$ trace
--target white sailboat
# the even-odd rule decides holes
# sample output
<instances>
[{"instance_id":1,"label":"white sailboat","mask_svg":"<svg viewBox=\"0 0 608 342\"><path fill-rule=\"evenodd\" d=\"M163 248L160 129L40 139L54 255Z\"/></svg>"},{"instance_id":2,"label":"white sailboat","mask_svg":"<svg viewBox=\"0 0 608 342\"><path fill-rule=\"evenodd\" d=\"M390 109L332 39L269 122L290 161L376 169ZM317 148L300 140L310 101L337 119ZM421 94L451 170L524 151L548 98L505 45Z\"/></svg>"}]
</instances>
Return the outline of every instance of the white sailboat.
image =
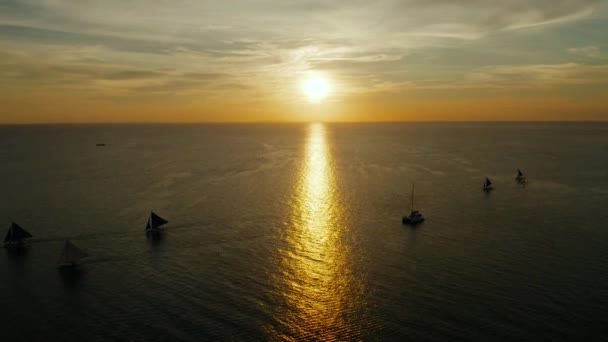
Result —
<instances>
[{"instance_id":1,"label":"white sailboat","mask_svg":"<svg viewBox=\"0 0 608 342\"><path fill-rule=\"evenodd\" d=\"M492 183L487 176L483 186L483 190L486 192L489 192L493 190L494 188Z\"/></svg>"},{"instance_id":2,"label":"white sailboat","mask_svg":"<svg viewBox=\"0 0 608 342\"><path fill-rule=\"evenodd\" d=\"M147 233L157 234L161 232L161 226L162 226L168 223L168 221L162 218L156 214L152 211L151 210L150 216L147 222L146 228L145 229Z\"/></svg>"},{"instance_id":3,"label":"white sailboat","mask_svg":"<svg viewBox=\"0 0 608 342\"><path fill-rule=\"evenodd\" d=\"M82 260L89 255L83 251L72 243L70 240L66 240L64 246L62 253L57 263L58 268L69 267L74 267L79 265Z\"/></svg>"},{"instance_id":4,"label":"white sailboat","mask_svg":"<svg viewBox=\"0 0 608 342\"><path fill-rule=\"evenodd\" d=\"M412 184L411 201L411 208L410 213L408 216L404 216L402 219L402 223L405 224L412 225L416 225L423 222L425 219L423 215L418 211L414 209L414 184Z\"/></svg>"},{"instance_id":5,"label":"white sailboat","mask_svg":"<svg viewBox=\"0 0 608 342\"><path fill-rule=\"evenodd\" d=\"M10 226L6 236L4 240L4 247L8 248L21 247L25 246L25 241L33 236L23 228L14 222L12 222Z\"/></svg>"}]
</instances>

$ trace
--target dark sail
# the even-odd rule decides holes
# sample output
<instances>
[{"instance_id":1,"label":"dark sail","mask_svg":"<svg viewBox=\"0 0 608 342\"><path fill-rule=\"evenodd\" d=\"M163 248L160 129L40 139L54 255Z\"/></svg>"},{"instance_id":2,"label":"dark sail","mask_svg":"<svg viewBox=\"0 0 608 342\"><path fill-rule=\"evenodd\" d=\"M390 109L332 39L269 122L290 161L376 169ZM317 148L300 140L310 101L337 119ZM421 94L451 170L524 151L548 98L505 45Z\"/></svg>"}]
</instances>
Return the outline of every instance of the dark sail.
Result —
<instances>
[{"instance_id":1,"label":"dark sail","mask_svg":"<svg viewBox=\"0 0 608 342\"><path fill-rule=\"evenodd\" d=\"M20 226L17 224L13 222L10 226L4 241L5 243L10 242L18 242L28 238L32 238L32 235Z\"/></svg>"},{"instance_id":2,"label":"dark sail","mask_svg":"<svg viewBox=\"0 0 608 342\"><path fill-rule=\"evenodd\" d=\"M84 258L89 255L83 251L68 240L66 240L64 246L62 253L58 261L58 266L74 265Z\"/></svg>"},{"instance_id":3,"label":"dark sail","mask_svg":"<svg viewBox=\"0 0 608 342\"><path fill-rule=\"evenodd\" d=\"M490 178L486 177L483 187L483 190L487 192L491 191L493 189L492 182L488 179Z\"/></svg>"},{"instance_id":4,"label":"dark sail","mask_svg":"<svg viewBox=\"0 0 608 342\"><path fill-rule=\"evenodd\" d=\"M522 178L523 176L523 174L520 169L516 170L518 171L518 175L517 176L518 178Z\"/></svg>"},{"instance_id":5,"label":"dark sail","mask_svg":"<svg viewBox=\"0 0 608 342\"><path fill-rule=\"evenodd\" d=\"M153 212L151 212L150 217L147 223L146 228L146 229L157 228L163 225L168 223L169 222L159 216Z\"/></svg>"}]
</instances>

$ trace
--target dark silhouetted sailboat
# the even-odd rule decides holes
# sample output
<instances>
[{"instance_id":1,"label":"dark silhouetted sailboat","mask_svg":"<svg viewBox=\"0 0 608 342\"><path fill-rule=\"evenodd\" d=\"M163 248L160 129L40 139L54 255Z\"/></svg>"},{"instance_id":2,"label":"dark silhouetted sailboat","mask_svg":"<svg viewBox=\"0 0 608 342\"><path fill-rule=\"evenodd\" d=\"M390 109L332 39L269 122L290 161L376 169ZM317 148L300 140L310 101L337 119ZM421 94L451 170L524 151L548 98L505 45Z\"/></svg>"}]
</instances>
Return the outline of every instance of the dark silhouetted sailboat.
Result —
<instances>
[{"instance_id":1,"label":"dark silhouetted sailboat","mask_svg":"<svg viewBox=\"0 0 608 342\"><path fill-rule=\"evenodd\" d=\"M515 178L516 181L520 183L526 183L526 178L522 171L519 168L517 171L517 176Z\"/></svg>"},{"instance_id":2,"label":"dark silhouetted sailboat","mask_svg":"<svg viewBox=\"0 0 608 342\"><path fill-rule=\"evenodd\" d=\"M402 219L402 223L405 224L412 225L416 225L423 222L425 219L423 215L418 211L414 209L414 184L412 184L411 201L411 208L410 213L408 216L404 216Z\"/></svg>"},{"instance_id":3,"label":"dark silhouetted sailboat","mask_svg":"<svg viewBox=\"0 0 608 342\"><path fill-rule=\"evenodd\" d=\"M147 233L153 233L151 234L159 233L161 230L161 226L162 226L168 223L168 221L155 214L152 210L145 229Z\"/></svg>"},{"instance_id":4,"label":"dark silhouetted sailboat","mask_svg":"<svg viewBox=\"0 0 608 342\"><path fill-rule=\"evenodd\" d=\"M16 223L12 222L6 235L4 242L4 246L8 248L15 247L20 247L25 246L25 241L33 236L23 228Z\"/></svg>"},{"instance_id":5,"label":"dark silhouetted sailboat","mask_svg":"<svg viewBox=\"0 0 608 342\"><path fill-rule=\"evenodd\" d=\"M489 192L493 190L494 188L492 183L487 176L483 186L483 190L486 192Z\"/></svg>"},{"instance_id":6,"label":"dark silhouetted sailboat","mask_svg":"<svg viewBox=\"0 0 608 342\"><path fill-rule=\"evenodd\" d=\"M72 243L70 240L66 240L64 246L62 253L57 263L58 268L69 267L74 267L79 265L82 260L89 255L83 251Z\"/></svg>"}]
</instances>

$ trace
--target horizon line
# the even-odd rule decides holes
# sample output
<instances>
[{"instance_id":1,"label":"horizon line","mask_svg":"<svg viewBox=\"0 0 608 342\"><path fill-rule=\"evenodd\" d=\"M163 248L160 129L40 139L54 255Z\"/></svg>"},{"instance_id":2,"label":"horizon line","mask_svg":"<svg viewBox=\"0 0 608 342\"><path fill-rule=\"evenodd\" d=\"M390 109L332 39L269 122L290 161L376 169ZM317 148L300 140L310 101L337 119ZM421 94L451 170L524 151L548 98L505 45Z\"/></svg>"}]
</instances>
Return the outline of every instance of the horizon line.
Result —
<instances>
[{"instance_id":1,"label":"horizon line","mask_svg":"<svg viewBox=\"0 0 608 342\"><path fill-rule=\"evenodd\" d=\"M399 120L341 121L337 120L333 121L313 120L309 121L220 121L110 121L88 122L0 122L0 126L41 126L64 125L221 125L236 124L241 125L254 124L300 124L317 123L340 124L362 124L385 123L608 123L608 119L595 119L591 120L583 119L578 119L574 120Z\"/></svg>"}]
</instances>

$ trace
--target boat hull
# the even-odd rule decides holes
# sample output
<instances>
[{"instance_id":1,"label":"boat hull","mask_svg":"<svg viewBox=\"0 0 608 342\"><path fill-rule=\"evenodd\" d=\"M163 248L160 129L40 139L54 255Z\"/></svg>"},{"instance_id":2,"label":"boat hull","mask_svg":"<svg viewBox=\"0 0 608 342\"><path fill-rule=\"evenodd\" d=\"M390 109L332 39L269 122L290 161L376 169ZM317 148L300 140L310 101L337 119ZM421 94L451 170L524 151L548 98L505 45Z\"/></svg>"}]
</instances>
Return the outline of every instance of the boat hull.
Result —
<instances>
[{"instance_id":1,"label":"boat hull","mask_svg":"<svg viewBox=\"0 0 608 342\"><path fill-rule=\"evenodd\" d=\"M4 248L12 249L16 249L23 248L27 247L27 243L24 241L20 241L16 242L5 242L4 244Z\"/></svg>"},{"instance_id":2,"label":"boat hull","mask_svg":"<svg viewBox=\"0 0 608 342\"><path fill-rule=\"evenodd\" d=\"M405 215L402 219L402 223L408 225L412 225L412 226L420 224L426 219L422 218L413 218L406 216Z\"/></svg>"},{"instance_id":3,"label":"boat hull","mask_svg":"<svg viewBox=\"0 0 608 342\"><path fill-rule=\"evenodd\" d=\"M146 234L153 235L159 235L162 231L162 229L160 228L148 228L150 229L146 229Z\"/></svg>"}]
</instances>

